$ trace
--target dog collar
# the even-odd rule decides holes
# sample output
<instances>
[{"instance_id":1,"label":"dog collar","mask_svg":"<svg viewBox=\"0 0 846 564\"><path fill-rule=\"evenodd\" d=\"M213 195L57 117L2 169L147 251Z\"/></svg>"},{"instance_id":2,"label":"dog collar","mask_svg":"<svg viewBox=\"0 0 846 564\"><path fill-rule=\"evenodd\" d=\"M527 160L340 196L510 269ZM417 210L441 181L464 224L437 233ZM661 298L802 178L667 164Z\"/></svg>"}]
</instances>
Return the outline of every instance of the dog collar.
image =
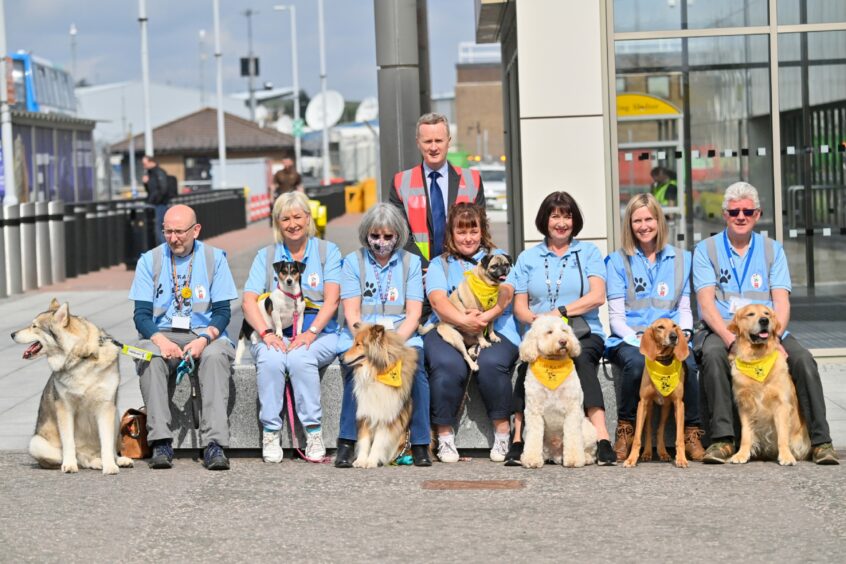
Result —
<instances>
[{"instance_id":1,"label":"dog collar","mask_svg":"<svg viewBox=\"0 0 846 564\"><path fill-rule=\"evenodd\" d=\"M402 360L398 360L395 364L388 368L386 372L377 375L376 380L381 383L393 387L400 387L402 383Z\"/></svg>"},{"instance_id":2,"label":"dog collar","mask_svg":"<svg viewBox=\"0 0 846 564\"><path fill-rule=\"evenodd\" d=\"M658 392L664 397L668 396L676 389L680 382L683 368L681 361L675 358L668 366L656 361L646 358L645 361L647 371L653 384Z\"/></svg>"},{"instance_id":3,"label":"dog collar","mask_svg":"<svg viewBox=\"0 0 846 564\"><path fill-rule=\"evenodd\" d=\"M543 385L551 390L555 390L567 379L574 369L574 362L570 357L563 360L547 359L540 358L529 365L536 379Z\"/></svg>"},{"instance_id":4,"label":"dog collar","mask_svg":"<svg viewBox=\"0 0 846 564\"><path fill-rule=\"evenodd\" d=\"M286 292L283 290L278 285L278 289L287 297L291 299L296 300L300 299L302 296L302 292L301 292L297 294L293 294Z\"/></svg>"},{"instance_id":5,"label":"dog collar","mask_svg":"<svg viewBox=\"0 0 846 564\"><path fill-rule=\"evenodd\" d=\"M474 296L478 299L485 311L490 310L497 302L499 285L488 285L477 275L472 270L463 272Z\"/></svg>"},{"instance_id":6,"label":"dog collar","mask_svg":"<svg viewBox=\"0 0 846 564\"><path fill-rule=\"evenodd\" d=\"M759 382L764 382L770 373L778 357L779 352L776 350L758 360L750 361L745 361L735 357L734 363L736 368L745 375Z\"/></svg>"}]
</instances>

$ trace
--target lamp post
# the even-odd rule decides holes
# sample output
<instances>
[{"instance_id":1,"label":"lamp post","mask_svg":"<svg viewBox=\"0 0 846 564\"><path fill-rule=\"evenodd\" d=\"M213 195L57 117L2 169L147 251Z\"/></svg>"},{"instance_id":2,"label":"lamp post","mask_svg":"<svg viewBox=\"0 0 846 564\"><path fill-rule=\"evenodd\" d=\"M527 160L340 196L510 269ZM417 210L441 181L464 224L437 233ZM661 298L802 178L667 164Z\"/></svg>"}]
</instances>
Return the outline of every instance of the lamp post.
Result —
<instances>
[{"instance_id":1,"label":"lamp post","mask_svg":"<svg viewBox=\"0 0 846 564\"><path fill-rule=\"evenodd\" d=\"M146 0L139 0L139 15L138 19L140 24L141 38L142 85L144 104L145 134L145 155L150 157L154 156L153 141L150 112L150 95L149 72L147 25L148 20L146 12Z\"/></svg>"},{"instance_id":2,"label":"lamp post","mask_svg":"<svg viewBox=\"0 0 846 564\"><path fill-rule=\"evenodd\" d=\"M254 55L252 45L252 16L257 14L258 12L251 9L247 9L242 13L247 19L248 45L248 83L249 97L250 117L251 121L256 122L256 104L254 84L254 77L255 69L253 61Z\"/></svg>"},{"instance_id":3,"label":"lamp post","mask_svg":"<svg viewBox=\"0 0 846 564\"><path fill-rule=\"evenodd\" d=\"M289 10L291 16L290 20L293 87L294 97L293 106L294 128L298 127L300 122L300 94L298 64L297 47L296 22L296 11L294 5L276 5L273 10L282 11ZM295 132L295 160L297 171L301 172L301 136Z\"/></svg>"},{"instance_id":4,"label":"lamp post","mask_svg":"<svg viewBox=\"0 0 846 564\"><path fill-rule=\"evenodd\" d=\"M13 143L13 138L10 109L8 101L7 78L6 42L5 19L5 11L4 0L0 0L0 122L2 155L3 168L0 172L4 180L5 193L3 203L8 206L18 203L14 172Z\"/></svg>"},{"instance_id":5,"label":"lamp post","mask_svg":"<svg viewBox=\"0 0 846 564\"><path fill-rule=\"evenodd\" d=\"M223 79L221 43L220 34L219 0L213 0L213 9L215 44L216 77L217 117L218 149L220 168L220 188L226 188L226 155L225 132L223 105Z\"/></svg>"},{"instance_id":6,"label":"lamp post","mask_svg":"<svg viewBox=\"0 0 846 564\"><path fill-rule=\"evenodd\" d=\"M199 45L199 76L200 98L200 102L201 108L206 108L206 103L204 71L206 57L205 46L206 31L204 29L200 29L198 33Z\"/></svg>"},{"instance_id":7,"label":"lamp post","mask_svg":"<svg viewBox=\"0 0 846 564\"><path fill-rule=\"evenodd\" d=\"M75 85L78 81L77 70L77 66L76 37L78 33L77 27L72 22L69 29L70 40L71 56L71 74L73 78Z\"/></svg>"},{"instance_id":8,"label":"lamp post","mask_svg":"<svg viewBox=\"0 0 846 564\"><path fill-rule=\"evenodd\" d=\"M323 0L318 0L318 17L320 57L320 73L323 113L322 143L323 155L323 183L328 186L330 179L329 143L328 134L327 87L327 79L325 49L324 24L324 4Z\"/></svg>"}]
</instances>

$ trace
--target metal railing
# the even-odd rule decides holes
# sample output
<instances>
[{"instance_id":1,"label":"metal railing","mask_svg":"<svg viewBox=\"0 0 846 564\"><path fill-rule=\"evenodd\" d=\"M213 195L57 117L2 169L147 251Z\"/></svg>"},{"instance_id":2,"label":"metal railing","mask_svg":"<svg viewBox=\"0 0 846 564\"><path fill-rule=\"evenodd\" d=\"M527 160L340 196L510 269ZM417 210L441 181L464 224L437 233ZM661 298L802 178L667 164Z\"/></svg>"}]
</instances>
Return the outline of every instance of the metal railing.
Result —
<instances>
[{"instance_id":1,"label":"metal railing","mask_svg":"<svg viewBox=\"0 0 846 564\"><path fill-rule=\"evenodd\" d=\"M846 200L846 186L840 185L813 185L811 189L812 229L827 227L846 227ZM806 225L805 212L805 187L801 185L788 186L786 207L788 227L792 229L805 229Z\"/></svg>"}]
</instances>

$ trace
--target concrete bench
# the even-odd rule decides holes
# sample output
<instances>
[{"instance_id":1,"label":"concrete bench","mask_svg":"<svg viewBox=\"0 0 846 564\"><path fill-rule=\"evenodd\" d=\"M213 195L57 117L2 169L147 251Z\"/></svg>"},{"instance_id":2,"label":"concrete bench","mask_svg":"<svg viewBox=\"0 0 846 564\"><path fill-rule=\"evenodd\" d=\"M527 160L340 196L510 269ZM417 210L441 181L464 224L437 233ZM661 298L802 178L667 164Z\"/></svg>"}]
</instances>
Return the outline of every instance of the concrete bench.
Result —
<instances>
[{"instance_id":1,"label":"concrete bench","mask_svg":"<svg viewBox=\"0 0 846 564\"><path fill-rule=\"evenodd\" d=\"M230 425L230 448L261 449L261 428L258 418L259 405L257 393L255 365L246 363L234 367L228 409ZM490 449L493 441L493 430L474 379L470 386L469 393L456 434L456 444L461 449ZM336 361L321 372L321 402L323 409L323 435L326 447L335 448L337 440L342 392L342 381L340 367ZM190 397L190 385L187 378L174 391L171 404L174 430L174 444L176 448L198 448L200 443L191 418ZM600 366L599 377L604 397L606 410L606 423L613 443L617 419L617 397L620 392L619 375L609 364L606 369ZM286 415L282 433L282 444L284 448L291 448L290 434ZM674 425L671 417L667 431L668 447L673 445ZM297 431L301 446L306 444L298 422Z\"/></svg>"}]
</instances>

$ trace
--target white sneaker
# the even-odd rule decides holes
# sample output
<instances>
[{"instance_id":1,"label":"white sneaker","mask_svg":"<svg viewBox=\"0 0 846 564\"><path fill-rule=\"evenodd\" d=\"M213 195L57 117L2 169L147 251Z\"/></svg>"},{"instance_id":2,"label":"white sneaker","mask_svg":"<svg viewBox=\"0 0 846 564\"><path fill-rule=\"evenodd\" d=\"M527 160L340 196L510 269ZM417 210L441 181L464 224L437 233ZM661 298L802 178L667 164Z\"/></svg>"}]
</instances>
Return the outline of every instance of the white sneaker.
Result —
<instances>
[{"instance_id":1,"label":"white sneaker","mask_svg":"<svg viewBox=\"0 0 846 564\"><path fill-rule=\"evenodd\" d=\"M264 462L273 463L280 463L283 459L284 454L280 442L280 431L263 431L262 440L262 454Z\"/></svg>"},{"instance_id":2,"label":"white sneaker","mask_svg":"<svg viewBox=\"0 0 846 564\"><path fill-rule=\"evenodd\" d=\"M326 454L326 449L323 440L321 431L315 432L313 433L306 431L306 441L305 456L310 459L322 459Z\"/></svg>"},{"instance_id":3,"label":"white sneaker","mask_svg":"<svg viewBox=\"0 0 846 564\"><path fill-rule=\"evenodd\" d=\"M459 461L459 455L453 437L446 438L438 437L438 446L437 455L439 460L444 463L453 463Z\"/></svg>"},{"instance_id":4,"label":"white sneaker","mask_svg":"<svg viewBox=\"0 0 846 564\"><path fill-rule=\"evenodd\" d=\"M495 438L493 446L490 452L490 460L494 462L503 462L508 454L509 448L509 443L508 439L499 439Z\"/></svg>"}]
</instances>

